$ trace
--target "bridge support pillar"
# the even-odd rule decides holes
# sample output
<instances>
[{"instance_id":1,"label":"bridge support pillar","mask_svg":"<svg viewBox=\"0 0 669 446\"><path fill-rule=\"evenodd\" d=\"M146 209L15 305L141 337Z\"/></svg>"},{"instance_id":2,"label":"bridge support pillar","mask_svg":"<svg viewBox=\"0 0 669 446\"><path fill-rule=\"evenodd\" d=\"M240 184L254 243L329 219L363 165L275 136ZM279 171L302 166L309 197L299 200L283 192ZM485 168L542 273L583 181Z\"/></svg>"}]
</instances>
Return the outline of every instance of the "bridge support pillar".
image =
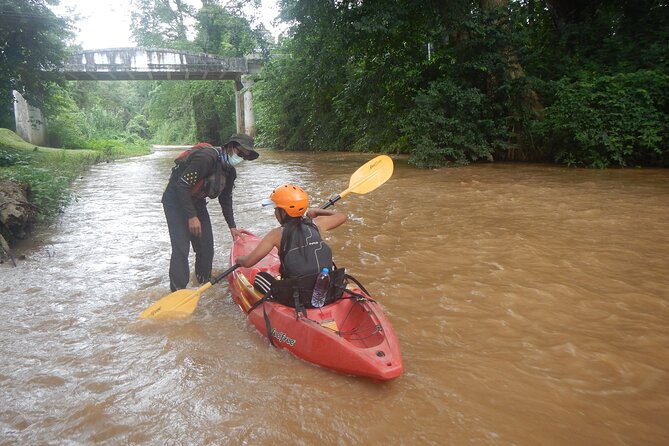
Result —
<instances>
[{"instance_id":1,"label":"bridge support pillar","mask_svg":"<svg viewBox=\"0 0 669 446\"><path fill-rule=\"evenodd\" d=\"M241 82L235 83L238 85L241 83L242 88L236 91L236 119L237 133L246 134L254 138L256 133L255 122L255 118L253 110L253 102L252 87L254 82L250 76L241 76Z\"/></svg>"},{"instance_id":2,"label":"bridge support pillar","mask_svg":"<svg viewBox=\"0 0 669 446\"><path fill-rule=\"evenodd\" d=\"M43 117L40 109L29 105L18 91L13 91L14 100L14 112L16 128L16 133L23 139L31 144L42 146L46 145L47 137L47 132Z\"/></svg>"}]
</instances>

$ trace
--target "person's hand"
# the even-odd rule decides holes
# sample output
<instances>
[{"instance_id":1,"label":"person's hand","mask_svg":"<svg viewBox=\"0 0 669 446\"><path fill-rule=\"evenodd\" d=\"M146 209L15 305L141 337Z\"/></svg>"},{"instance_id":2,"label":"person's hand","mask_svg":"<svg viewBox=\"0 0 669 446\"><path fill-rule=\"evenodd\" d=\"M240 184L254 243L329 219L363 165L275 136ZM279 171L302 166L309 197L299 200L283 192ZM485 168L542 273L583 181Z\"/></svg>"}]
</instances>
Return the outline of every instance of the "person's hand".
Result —
<instances>
[{"instance_id":1,"label":"person's hand","mask_svg":"<svg viewBox=\"0 0 669 446\"><path fill-rule=\"evenodd\" d=\"M195 216L188 219L188 227L191 234L199 238L201 235L201 224L199 218Z\"/></svg>"},{"instance_id":2,"label":"person's hand","mask_svg":"<svg viewBox=\"0 0 669 446\"><path fill-rule=\"evenodd\" d=\"M242 233L236 228L230 228L230 231L233 241L237 240L237 238L241 237Z\"/></svg>"}]
</instances>

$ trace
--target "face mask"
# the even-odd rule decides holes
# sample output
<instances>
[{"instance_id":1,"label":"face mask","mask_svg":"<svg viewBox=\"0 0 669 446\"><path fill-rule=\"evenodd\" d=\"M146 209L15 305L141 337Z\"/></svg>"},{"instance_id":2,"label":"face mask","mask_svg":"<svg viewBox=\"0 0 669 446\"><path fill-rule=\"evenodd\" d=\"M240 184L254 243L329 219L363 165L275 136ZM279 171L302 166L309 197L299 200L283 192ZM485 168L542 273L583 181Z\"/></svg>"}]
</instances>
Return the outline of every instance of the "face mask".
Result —
<instances>
[{"instance_id":1,"label":"face mask","mask_svg":"<svg viewBox=\"0 0 669 446\"><path fill-rule=\"evenodd\" d=\"M225 153L223 156L224 161L225 161L232 166L236 166L240 164L244 159L236 154L237 153L229 154Z\"/></svg>"},{"instance_id":2,"label":"face mask","mask_svg":"<svg viewBox=\"0 0 669 446\"><path fill-rule=\"evenodd\" d=\"M244 159L236 154L231 154L228 159L229 163L233 166L236 166L240 164Z\"/></svg>"}]
</instances>

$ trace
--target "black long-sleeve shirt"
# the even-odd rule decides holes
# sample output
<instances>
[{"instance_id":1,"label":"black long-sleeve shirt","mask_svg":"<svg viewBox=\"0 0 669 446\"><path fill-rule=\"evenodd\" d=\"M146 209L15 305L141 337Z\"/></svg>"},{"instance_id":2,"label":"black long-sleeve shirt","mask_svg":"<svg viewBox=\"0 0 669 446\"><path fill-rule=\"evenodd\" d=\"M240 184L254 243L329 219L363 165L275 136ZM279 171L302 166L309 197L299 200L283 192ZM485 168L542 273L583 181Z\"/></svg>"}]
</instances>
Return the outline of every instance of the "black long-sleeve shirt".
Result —
<instances>
[{"instance_id":1,"label":"black long-sleeve shirt","mask_svg":"<svg viewBox=\"0 0 669 446\"><path fill-rule=\"evenodd\" d=\"M213 174L218 167L217 164L221 162L217 153L212 149L198 149L190 154L186 166L180 174L172 175L169 187L174 187L179 202L187 214L189 219L197 215L193 200L204 200L204 198L197 198L192 195L191 190L198 181ZM222 171L225 178L225 186L218 198L224 217L229 228L236 228L233 210L232 192L236 178L236 169L232 166L224 163Z\"/></svg>"}]
</instances>

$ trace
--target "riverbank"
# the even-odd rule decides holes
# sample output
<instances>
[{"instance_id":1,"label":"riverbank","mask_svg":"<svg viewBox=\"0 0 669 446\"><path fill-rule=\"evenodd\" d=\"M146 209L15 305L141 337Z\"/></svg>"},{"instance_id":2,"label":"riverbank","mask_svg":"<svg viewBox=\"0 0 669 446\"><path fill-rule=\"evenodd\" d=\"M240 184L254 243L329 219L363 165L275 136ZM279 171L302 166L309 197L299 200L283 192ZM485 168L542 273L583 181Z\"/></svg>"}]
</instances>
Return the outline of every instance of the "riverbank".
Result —
<instances>
[{"instance_id":1,"label":"riverbank","mask_svg":"<svg viewBox=\"0 0 669 446\"><path fill-rule=\"evenodd\" d=\"M47 222L60 212L70 199L70 183L80 176L91 166L100 162L107 162L117 159L151 153L148 143L145 147L104 147L99 150L82 150L62 149L36 146L25 141L12 131L0 128L0 257L11 257L7 251L14 241L28 237L34 224Z\"/></svg>"}]
</instances>

